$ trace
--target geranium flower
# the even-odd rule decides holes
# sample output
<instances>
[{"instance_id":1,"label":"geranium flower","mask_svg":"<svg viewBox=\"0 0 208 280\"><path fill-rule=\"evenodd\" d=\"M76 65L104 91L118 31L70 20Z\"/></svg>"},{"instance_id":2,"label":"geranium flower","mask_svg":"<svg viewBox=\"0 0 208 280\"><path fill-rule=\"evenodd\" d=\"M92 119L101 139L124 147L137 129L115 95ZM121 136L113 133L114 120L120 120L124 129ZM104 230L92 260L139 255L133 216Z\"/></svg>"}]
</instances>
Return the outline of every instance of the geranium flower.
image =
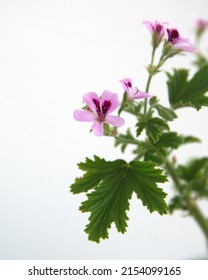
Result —
<instances>
[{"instance_id":1,"label":"geranium flower","mask_svg":"<svg viewBox=\"0 0 208 280\"><path fill-rule=\"evenodd\" d=\"M106 91L105 90L100 98L99 98L97 94L93 92L88 93L84 94L83 99L87 106L86 110L75 110L73 115L75 120L80 121L89 122L93 122L92 129L92 130L96 136L102 136L103 134L103 123L107 123L113 126L119 127L123 125L125 121L124 120L123 118L116 116L110 116L110 113L114 111L118 106L119 102L117 94L111 92L107 90Z\"/></svg>"},{"instance_id":2,"label":"geranium flower","mask_svg":"<svg viewBox=\"0 0 208 280\"><path fill-rule=\"evenodd\" d=\"M174 28L170 29L167 29L167 33L166 38L167 36L167 42L172 45L173 48L176 49L187 52L192 52L196 51L196 47L189 41L189 39L182 38L179 34L178 30Z\"/></svg>"},{"instance_id":3,"label":"geranium flower","mask_svg":"<svg viewBox=\"0 0 208 280\"><path fill-rule=\"evenodd\" d=\"M128 96L128 101L133 101L131 100L137 99L148 98L152 96L145 92L142 92L136 88L132 86L132 80L130 78L126 78L119 81L121 82L124 89Z\"/></svg>"},{"instance_id":4,"label":"geranium flower","mask_svg":"<svg viewBox=\"0 0 208 280\"><path fill-rule=\"evenodd\" d=\"M160 43L162 39L164 34L165 34L165 29L164 25L169 24L165 22L163 23L161 23L156 20L155 21L154 23L150 21L143 21L143 22L150 31L152 34L152 43L154 47L157 47Z\"/></svg>"},{"instance_id":5,"label":"geranium flower","mask_svg":"<svg viewBox=\"0 0 208 280\"><path fill-rule=\"evenodd\" d=\"M196 29L196 33L199 38L206 29L207 27L208 29L208 20L202 19L197 19L195 22Z\"/></svg>"},{"instance_id":6,"label":"geranium flower","mask_svg":"<svg viewBox=\"0 0 208 280\"><path fill-rule=\"evenodd\" d=\"M168 24L166 23L161 23L156 20L155 21L153 24L151 21L143 21L143 22L150 31L151 33L155 32L157 33L159 38L160 38L164 35L165 31L164 24Z\"/></svg>"}]
</instances>

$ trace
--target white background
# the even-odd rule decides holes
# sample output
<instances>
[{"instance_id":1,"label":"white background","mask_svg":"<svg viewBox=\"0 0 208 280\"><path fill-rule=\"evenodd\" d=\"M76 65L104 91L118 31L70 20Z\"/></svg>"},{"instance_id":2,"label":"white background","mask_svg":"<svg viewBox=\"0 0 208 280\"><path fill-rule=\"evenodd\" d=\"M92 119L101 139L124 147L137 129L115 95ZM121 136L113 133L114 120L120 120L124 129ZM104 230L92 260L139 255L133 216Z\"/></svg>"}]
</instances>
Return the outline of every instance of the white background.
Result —
<instances>
[{"instance_id":1,"label":"white background","mask_svg":"<svg viewBox=\"0 0 208 280\"><path fill-rule=\"evenodd\" d=\"M194 18L199 17L206 18L208 9L208 0L193 1L113 0L49 0L24 1L0 0L0 127L1 131L0 142L0 259L186 259L206 257L206 244L203 236L194 221L178 212L171 216L162 216L151 214L134 198L131 203L129 227L125 235L118 234L113 225L110 231L110 239L97 244L88 241L83 230L88 218L88 214L83 214L77 210L84 196L73 196L69 191L69 186L80 173L75 165L87 156L91 158L95 154L108 160L120 158L132 159L131 153L124 155L119 150L113 148L113 139L99 138L89 133L90 124L76 122L72 116L74 110L82 106L82 95L92 90L101 94L105 88L122 95L122 89L118 79L132 77L135 85L144 90L147 77L145 66L149 63L151 50L149 30L141 23L146 20L168 21L171 26L179 28L183 37L189 37L193 40ZM202 138L204 144L187 146L176 153L179 161L184 162L192 156L207 155L207 108L198 113L191 109L182 110L178 113L180 117L172 126L177 132L196 135ZM168 103L164 73L160 74L151 85L151 93L158 96L164 104ZM190 55L172 59L166 66L165 70L169 70L173 67L188 67L194 56ZM170 200L173 193L170 182L163 186ZM201 205L207 211L207 201Z\"/></svg>"}]
</instances>

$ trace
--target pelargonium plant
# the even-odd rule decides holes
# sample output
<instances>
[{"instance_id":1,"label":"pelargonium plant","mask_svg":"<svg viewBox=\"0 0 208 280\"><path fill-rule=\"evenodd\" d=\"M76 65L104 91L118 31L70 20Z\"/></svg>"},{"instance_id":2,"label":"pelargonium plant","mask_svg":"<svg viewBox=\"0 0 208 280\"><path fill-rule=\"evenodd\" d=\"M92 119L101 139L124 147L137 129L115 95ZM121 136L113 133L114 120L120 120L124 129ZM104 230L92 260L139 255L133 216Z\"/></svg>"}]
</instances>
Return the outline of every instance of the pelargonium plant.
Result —
<instances>
[{"instance_id":1,"label":"pelargonium plant","mask_svg":"<svg viewBox=\"0 0 208 280\"><path fill-rule=\"evenodd\" d=\"M137 88L129 76L119 80L122 94L116 94L106 89L100 96L94 92L84 93L83 100L85 105L82 109L74 111L74 119L78 121L91 122L90 129L96 136L111 137L115 138L115 146L121 148L121 152L125 153L127 147L132 147L133 158L131 162L120 159L112 161L95 156L91 159L86 158L85 162L78 163L78 168L84 172L82 177L76 178L70 189L73 194L86 193L87 198L80 206L81 212L90 212L89 221L85 229L89 239L99 243L101 239L109 238L108 232L113 222L119 232L126 233L128 219L127 212L130 207L130 202L133 192L151 214L154 210L161 215L170 214L179 209L194 218L208 242L208 220L199 206L199 199L208 197L208 156L193 158L185 164L180 164L174 156L173 151L184 145L200 143L200 138L190 135L182 135L170 129L169 122L173 122L177 117L177 110L189 107L199 110L204 106L208 106L208 61L205 55L200 53L196 43L195 47L189 39L182 37L178 29L169 27L169 23L144 21L143 23L150 30L152 52L150 63L146 69L148 73L146 88L142 91ZM154 76L163 71L165 62L175 56L188 53L195 59L193 69L195 73L190 78L189 69L181 68L166 73L167 94L169 102L168 108L161 104L157 96L153 96L149 86ZM173 182L175 194L168 206L166 200L166 194L161 186L165 184L169 184L169 180ZM197 20L195 32L197 42L208 26L207 21ZM135 122L133 126L126 129L126 133L120 133L119 128L125 125L125 114L130 114ZM159 53L159 59L155 62L155 52Z\"/></svg>"}]
</instances>

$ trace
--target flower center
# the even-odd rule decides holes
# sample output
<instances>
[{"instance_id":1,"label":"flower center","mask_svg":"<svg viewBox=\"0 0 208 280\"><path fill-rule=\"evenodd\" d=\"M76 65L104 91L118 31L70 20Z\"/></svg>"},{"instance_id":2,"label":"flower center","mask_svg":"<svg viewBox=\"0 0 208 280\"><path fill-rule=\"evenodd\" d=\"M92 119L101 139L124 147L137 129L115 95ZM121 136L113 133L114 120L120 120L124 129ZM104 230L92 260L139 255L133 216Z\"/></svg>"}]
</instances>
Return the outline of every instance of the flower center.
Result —
<instances>
[{"instance_id":1,"label":"flower center","mask_svg":"<svg viewBox=\"0 0 208 280\"><path fill-rule=\"evenodd\" d=\"M167 29L168 35L168 42L174 43L175 40L179 38L179 32L175 29L173 29L169 30L171 29Z\"/></svg>"},{"instance_id":2,"label":"flower center","mask_svg":"<svg viewBox=\"0 0 208 280\"><path fill-rule=\"evenodd\" d=\"M93 99L93 103L95 104L97 114L98 114L99 121L101 121L101 122L105 120L105 117L109 110L111 106L111 101L109 100L105 100L102 105L102 108L100 105L100 101L96 99Z\"/></svg>"}]
</instances>

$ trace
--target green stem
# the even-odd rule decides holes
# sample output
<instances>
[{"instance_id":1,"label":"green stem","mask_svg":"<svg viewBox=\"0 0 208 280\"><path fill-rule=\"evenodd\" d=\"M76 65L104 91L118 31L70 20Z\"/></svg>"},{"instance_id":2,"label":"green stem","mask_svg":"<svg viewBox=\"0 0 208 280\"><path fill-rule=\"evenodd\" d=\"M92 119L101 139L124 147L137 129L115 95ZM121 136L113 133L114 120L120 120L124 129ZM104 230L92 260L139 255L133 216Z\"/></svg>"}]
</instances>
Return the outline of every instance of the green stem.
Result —
<instances>
[{"instance_id":1,"label":"green stem","mask_svg":"<svg viewBox=\"0 0 208 280\"><path fill-rule=\"evenodd\" d=\"M187 196L186 199L186 204L190 214L195 220L204 234L208 242L208 222L206 218L203 214L198 206L195 202L194 200ZM174 183L177 190L181 193L180 180L177 174L177 173L173 167L173 165L168 161L166 161L165 166L166 170L171 177Z\"/></svg>"},{"instance_id":2,"label":"green stem","mask_svg":"<svg viewBox=\"0 0 208 280\"><path fill-rule=\"evenodd\" d=\"M154 59L156 48L157 47L153 47L152 51L151 62L149 66L151 70L149 73L149 74L146 86L145 92L147 92L148 93L151 81L154 74L153 73L151 68L153 67ZM147 99L145 99L144 104L144 115L146 115L147 111Z\"/></svg>"},{"instance_id":3,"label":"green stem","mask_svg":"<svg viewBox=\"0 0 208 280\"><path fill-rule=\"evenodd\" d=\"M136 140L125 139L118 136L114 136L114 138L122 142L122 143L131 144L138 145L138 141Z\"/></svg>"},{"instance_id":4,"label":"green stem","mask_svg":"<svg viewBox=\"0 0 208 280\"><path fill-rule=\"evenodd\" d=\"M198 224L202 231L206 237L206 238L208 242L208 222L206 218L204 216L197 204L192 200L193 201L189 202L188 206L190 213L195 220Z\"/></svg>"},{"instance_id":5,"label":"green stem","mask_svg":"<svg viewBox=\"0 0 208 280\"><path fill-rule=\"evenodd\" d=\"M180 181L176 172L175 169L174 169L172 164L168 161L166 161L165 164L166 169L169 174L171 177L175 185L176 189L180 192L181 192L180 183Z\"/></svg>"}]
</instances>

